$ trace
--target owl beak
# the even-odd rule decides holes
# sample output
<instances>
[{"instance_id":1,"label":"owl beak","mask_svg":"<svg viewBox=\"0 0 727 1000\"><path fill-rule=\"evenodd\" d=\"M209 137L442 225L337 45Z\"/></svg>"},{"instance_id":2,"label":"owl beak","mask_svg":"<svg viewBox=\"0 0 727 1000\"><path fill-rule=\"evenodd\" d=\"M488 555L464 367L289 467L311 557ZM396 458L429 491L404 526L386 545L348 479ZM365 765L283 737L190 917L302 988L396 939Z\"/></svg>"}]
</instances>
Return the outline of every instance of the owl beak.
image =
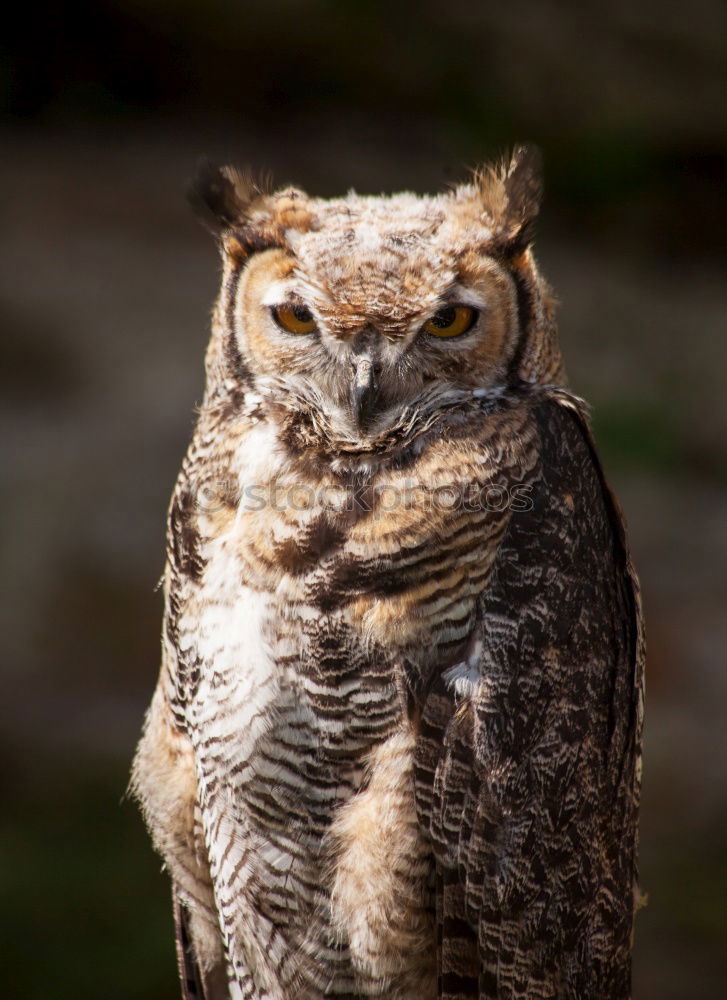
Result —
<instances>
[{"instance_id":1,"label":"owl beak","mask_svg":"<svg viewBox=\"0 0 727 1000\"><path fill-rule=\"evenodd\" d=\"M355 420L359 428L363 429L366 425L371 416L377 388L373 360L365 354L357 357L354 362L354 374L351 389L351 404Z\"/></svg>"}]
</instances>

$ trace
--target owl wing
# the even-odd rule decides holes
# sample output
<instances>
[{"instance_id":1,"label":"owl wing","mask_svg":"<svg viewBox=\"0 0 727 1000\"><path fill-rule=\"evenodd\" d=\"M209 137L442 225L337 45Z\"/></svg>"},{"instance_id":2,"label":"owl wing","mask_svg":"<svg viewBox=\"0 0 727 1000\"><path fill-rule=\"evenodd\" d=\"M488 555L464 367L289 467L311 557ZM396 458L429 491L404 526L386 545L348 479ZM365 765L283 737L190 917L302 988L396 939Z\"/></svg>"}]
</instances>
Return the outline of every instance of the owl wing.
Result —
<instances>
[{"instance_id":1,"label":"owl wing","mask_svg":"<svg viewBox=\"0 0 727 1000\"><path fill-rule=\"evenodd\" d=\"M419 820L431 839L436 860L439 998L625 998L630 996L630 946L636 873L636 833L642 708L643 642L638 587L628 554L620 512L604 480L587 425L576 404L564 393L551 392L532 409L539 451L532 510L513 512L483 598L477 632L482 648L473 681L456 684L457 669L441 672L425 700L416 755L416 791Z\"/></svg>"}]
</instances>

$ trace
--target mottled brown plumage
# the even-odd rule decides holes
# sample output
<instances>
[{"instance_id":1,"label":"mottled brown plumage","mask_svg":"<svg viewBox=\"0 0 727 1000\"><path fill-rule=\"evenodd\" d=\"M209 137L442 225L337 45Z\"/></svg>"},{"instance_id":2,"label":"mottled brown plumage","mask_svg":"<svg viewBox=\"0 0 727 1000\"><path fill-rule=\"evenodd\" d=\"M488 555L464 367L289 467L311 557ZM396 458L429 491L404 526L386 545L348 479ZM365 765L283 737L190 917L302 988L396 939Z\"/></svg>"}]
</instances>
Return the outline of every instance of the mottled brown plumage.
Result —
<instances>
[{"instance_id":1,"label":"mottled brown plumage","mask_svg":"<svg viewBox=\"0 0 727 1000\"><path fill-rule=\"evenodd\" d=\"M629 997L631 940L635 891L643 653L639 598L618 508L605 484L582 405L566 388L550 297L529 249L540 195L539 158L521 149L510 160L443 196L315 200L292 188L271 194L233 170L205 168L193 193L219 237L225 267L207 357L207 386L199 420L170 505L162 669L134 766L133 785L173 882L182 996L211 1000L375 997L396 1000Z\"/></svg>"}]
</instances>

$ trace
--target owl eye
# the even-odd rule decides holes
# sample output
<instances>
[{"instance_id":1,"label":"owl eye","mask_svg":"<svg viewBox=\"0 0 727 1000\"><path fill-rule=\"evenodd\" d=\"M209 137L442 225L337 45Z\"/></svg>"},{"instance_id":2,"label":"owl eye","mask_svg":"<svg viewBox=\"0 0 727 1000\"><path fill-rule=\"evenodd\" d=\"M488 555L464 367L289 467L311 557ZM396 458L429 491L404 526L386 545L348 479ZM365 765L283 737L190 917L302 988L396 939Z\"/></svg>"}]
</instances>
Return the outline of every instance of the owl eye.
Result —
<instances>
[{"instance_id":1,"label":"owl eye","mask_svg":"<svg viewBox=\"0 0 727 1000\"><path fill-rule=\"evenodd\" d=\"M467 332L472 328L478 317L478 312L472 307L461 305L446 306L441 309L423 325L423 330L428 333L439 338L452 338L457 337Z\"/></svg>"},{"instance_id":2,"label":"owl eye","mask_svg":"<svg viewBox=\"0 0 727 1000\"><path fill-rule=\"evenodd\" d=\"M272 315L279 327L289 333L296 334L310 334L316 329L316 323L310 311L305 306L285 304L272 308Z\"/></svg>"}]
</instances>

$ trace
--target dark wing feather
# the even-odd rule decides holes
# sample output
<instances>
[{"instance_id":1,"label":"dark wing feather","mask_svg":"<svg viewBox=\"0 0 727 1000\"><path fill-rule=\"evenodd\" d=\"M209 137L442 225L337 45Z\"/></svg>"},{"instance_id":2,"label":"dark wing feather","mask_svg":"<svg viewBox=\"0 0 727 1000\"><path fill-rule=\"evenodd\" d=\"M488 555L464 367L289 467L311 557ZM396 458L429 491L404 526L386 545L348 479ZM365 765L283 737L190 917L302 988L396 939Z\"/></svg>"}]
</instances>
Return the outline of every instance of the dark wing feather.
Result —
<instances>
[{"instance_id":1,"label":"dark wing feather","mask_svg":"<svg viewBox=\"0 0 727 1000\"><path fill-rule=\"evenodd\" d=\"M484 644L479 680L471 696L457 701L441 676L426 699L417 751L416 786L419 819L432 841L437 866L440 998L557 998L619 1000L630 997L630 952L636 872L638 784L643 688L643 639L638 588L629 558L619 509L606 486L585 420L570 396L553 391L542 394L531 410L540 444L533 510L513 513L482 602L478 630Z\"/></svg>"},{"instance_id":2,"label":"dark wing feather","mask_svg":"<svg viewBox=\"0 0 727 1000\"><path fill-rule=\"evenodd\" d=\"M190 926L189 911L180 898L177 888L173 884L173 901L177 963L181 994L181 1000L230 1000L229 985L224 962L220 961L213 968L205 970L203 974L196 956Z\"/></svg>"},{"instance_id":3,"label":"dark wing feather","mask_svg":"<svg viewBox=\"0 0 727 1000\"><path fill-rule=\"evenodd\" d=\"M173 887L173 902L177 964L180 983L182 1000L207 1000L200 971L194 954L189 927L189 919L185 905L180 900L176 887Z\"/></svg>"}]
</instances>

